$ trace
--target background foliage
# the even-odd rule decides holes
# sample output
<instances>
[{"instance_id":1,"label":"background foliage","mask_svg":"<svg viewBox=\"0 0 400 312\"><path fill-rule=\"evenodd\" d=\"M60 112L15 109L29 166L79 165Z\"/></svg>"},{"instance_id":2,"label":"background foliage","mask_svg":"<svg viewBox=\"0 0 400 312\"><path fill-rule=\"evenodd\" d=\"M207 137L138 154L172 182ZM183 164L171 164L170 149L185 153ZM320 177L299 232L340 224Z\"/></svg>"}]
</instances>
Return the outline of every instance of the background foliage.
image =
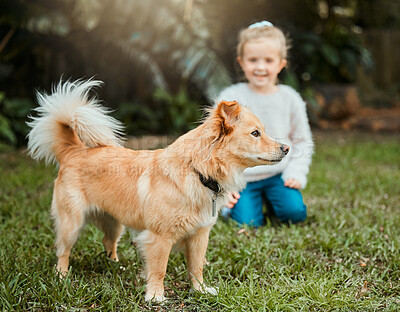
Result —
<instances>
[{"instance_id":1,"label":"background foliage","mask_svg":"<svg viewBox=\"0 0 400 312\"><path fill-rule=\"evenodd\" d=\"M121 0L16 0L12 1L0 0L0 91L2 95L0 115L0 139L8 144L20 145L24 143L25 130L22 124L26 121L21 112L28 111L34 101L34 90L50 91L51 85L61 77L74 79L93 76L106 82L100 94L106 105L120 109L118 116L123 118L130 135L171 133L178 134L191 128L199 110L212 102L222 88L242 78L235 61L236 36L239 30L255 21L265 19L270 20L290 35L293 47L290 56L290 67L282 75L281 80L305 92L305 98L312 100L311 85L316 82L333 83L354 82L357 70L360 66L367 70L373 66L372 57L363 45L359 35L363 30L371 28L399 28L399 1L357 0L287 0L282 1L206 0L172 0L168 1L152 0L141 1ZM15 103L17 112L10 112L10 103ZM182 103L182 93L186 99Z\"/></svg>"}]
</instances>

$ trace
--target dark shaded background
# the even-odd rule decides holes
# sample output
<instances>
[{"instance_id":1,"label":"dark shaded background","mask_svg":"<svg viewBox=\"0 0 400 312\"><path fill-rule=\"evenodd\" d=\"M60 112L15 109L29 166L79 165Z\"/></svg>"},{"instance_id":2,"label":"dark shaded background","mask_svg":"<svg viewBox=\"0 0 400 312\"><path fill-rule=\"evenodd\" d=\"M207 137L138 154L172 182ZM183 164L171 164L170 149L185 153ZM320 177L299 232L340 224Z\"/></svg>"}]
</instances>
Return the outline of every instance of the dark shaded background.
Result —
<instances>
[{"instance_id":1,"label":"dark shaded background","mask_svg":"<svg viewBox=\"0 0 400 312\"><path fill-rule=\"evenodd\" d=\"M293 47L290 52L289 68L285 69L280 78L282 82L291 85L301 92L308 105L310 119L314 125L322 126L331 120L342 121L358 114L363 107L375 109L399 109L400 65L398 48L400 44L400 0L355 0L339 1L317 0L283 0L279 1L243 0L118 0L13 0L0 0L0 140L5 144L24 145L27 130L25 123L27 115L34 105L35 90L50 91L52 84L60 79L71 79L95 77L106 82L99 92L106 105L116 109L115 116L125 122L129 135L154 134L180 134L195 126L203 107L210 104L222 88L243 78L235 62L235 48L238 31L256 21L266 19L278 26L290 37Z\"/></svg>"}]
</instances>

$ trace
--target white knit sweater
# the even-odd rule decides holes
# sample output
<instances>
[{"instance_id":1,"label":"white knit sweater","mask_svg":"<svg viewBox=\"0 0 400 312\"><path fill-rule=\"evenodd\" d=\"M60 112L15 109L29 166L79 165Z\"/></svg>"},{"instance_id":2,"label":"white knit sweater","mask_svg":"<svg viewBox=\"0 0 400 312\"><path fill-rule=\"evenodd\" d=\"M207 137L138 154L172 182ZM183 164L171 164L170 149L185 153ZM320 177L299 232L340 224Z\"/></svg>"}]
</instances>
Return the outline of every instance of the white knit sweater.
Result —
<instances>
[{"instance_id":1,"label":"white knit sweater","mask_svg":"<svg viewBox=\"0 0 400 312\"><path fill-rule=\"evenodd\" d=\"M247 83L238 83L223 90L218 98L218 102L222 100L230 101L235 100L239 103L249 108L261 121L264 124L267 135L280 142L290 146L290 153L279 163L272 166L260 166L249 168L244 171L246 182L250 182L259 181L281 173L284 181L290 178L294 178L300 182L302 188L306 187L309 168L311 163L314 145L310 128L306 112L306 106L300 95L296 91L290 87L285 85L278 85L278 91L272 94L260 94L253 91L249 88Z\"/></svg>"}]
</instances>

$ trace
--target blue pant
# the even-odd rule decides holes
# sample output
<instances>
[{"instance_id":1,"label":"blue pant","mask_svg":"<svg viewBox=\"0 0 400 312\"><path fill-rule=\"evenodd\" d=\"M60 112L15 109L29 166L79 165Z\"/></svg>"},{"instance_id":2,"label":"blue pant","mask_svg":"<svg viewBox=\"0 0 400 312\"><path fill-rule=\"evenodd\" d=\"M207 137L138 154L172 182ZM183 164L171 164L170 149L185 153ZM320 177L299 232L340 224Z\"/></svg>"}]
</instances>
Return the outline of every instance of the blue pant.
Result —
<instances>
[{"instance_id":1,"label":"blue pant","mask_svg":"<svg viewBox=\"0 0 400 312\"><path fill-rule=\"evenodd\" d=\"M267 179L255 182L249 182L244 190L240 194L241 196L236 205L231 210L231 217L240 224L245 224L255 226L260 226L264 224L263 204L265 198L267 201L267 207L271 208L277 218L283 222L290 222L295 223L305 220L307 215L306 210L306 205L304 204L302 196L299 190L286 187L285 186L280 174Z\"/></svg>"}]
</instances>

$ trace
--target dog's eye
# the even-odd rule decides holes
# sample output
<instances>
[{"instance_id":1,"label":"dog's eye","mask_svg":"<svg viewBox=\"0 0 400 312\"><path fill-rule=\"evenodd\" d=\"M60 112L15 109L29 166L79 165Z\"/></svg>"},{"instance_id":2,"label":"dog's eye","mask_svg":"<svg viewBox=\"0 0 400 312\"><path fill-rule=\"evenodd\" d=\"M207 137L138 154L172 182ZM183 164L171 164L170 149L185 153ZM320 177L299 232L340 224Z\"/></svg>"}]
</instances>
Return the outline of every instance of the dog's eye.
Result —
<instances>
[{"instance_id":1,"label":"dog's eye","mask_svg":"<svg viewBox=\"0 0 400 312\"><path fill-rule=\"evenodd\" d=\"M251 135L255 137L259 137L261 135L259 131L257 130L253 130L255 131L251 132Z\"/></svg>"}]
</instances>

